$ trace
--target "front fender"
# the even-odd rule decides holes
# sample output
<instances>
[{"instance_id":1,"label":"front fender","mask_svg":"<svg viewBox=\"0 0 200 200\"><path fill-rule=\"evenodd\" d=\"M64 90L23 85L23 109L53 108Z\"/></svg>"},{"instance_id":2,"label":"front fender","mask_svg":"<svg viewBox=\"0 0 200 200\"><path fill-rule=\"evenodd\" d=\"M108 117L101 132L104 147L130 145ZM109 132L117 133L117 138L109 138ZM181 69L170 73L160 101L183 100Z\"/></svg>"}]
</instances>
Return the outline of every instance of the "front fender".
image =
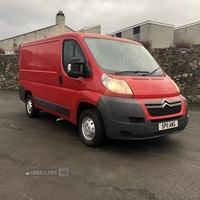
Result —
<instances>
[{"instance_id":1,"label":"front fender","mask_svg":"<svg viewBox=\"0 0 200 200\"><path fill-rule=\"evenodd\" d=\"M98 101L102 95L102 94L96 92L90 91L81 91L76 94L75 98L74 98L76 103L72 104L72 110L75 112L71 112L71 118L73 123L76 124L77 124L77 117L78 119L77 113L80 103L87 103L92 105L96 107Z\"/></svg>"}]
</instances>

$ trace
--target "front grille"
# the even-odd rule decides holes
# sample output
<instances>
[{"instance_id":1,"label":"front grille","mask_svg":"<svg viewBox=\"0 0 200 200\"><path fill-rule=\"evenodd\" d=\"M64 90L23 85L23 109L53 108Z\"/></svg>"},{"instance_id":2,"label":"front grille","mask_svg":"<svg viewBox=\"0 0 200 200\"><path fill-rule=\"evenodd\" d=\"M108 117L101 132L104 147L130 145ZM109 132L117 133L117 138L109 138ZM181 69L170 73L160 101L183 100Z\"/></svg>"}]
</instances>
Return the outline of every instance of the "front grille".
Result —
<instances>
[{"instance_id":1,"label":"front grille","mask_svg":"<svg viewBox=\"0 0 200 200\"><path fill-rule=\"evenodd\" d=\"M164 98L153 100L145 100L143 101L150 116L154 117L159 116L164 116L176 114L180 113L182 108L181 98L179 97L177 97L175 98L166 99Z\"/></svg>"},{"instance_id":2,"label":"front grille","mask_svg":"<svg viewBox=\"0 0 200 200\"><path fill-rule=\"evenodd\" d=\"M176 114L180 112L181 112L181 105L179 105L171 107L168 105L164 106L166 107L160 108L147 108L148 111L150 116L160 116L169 115Z\"/></svg>"}]
</instances>

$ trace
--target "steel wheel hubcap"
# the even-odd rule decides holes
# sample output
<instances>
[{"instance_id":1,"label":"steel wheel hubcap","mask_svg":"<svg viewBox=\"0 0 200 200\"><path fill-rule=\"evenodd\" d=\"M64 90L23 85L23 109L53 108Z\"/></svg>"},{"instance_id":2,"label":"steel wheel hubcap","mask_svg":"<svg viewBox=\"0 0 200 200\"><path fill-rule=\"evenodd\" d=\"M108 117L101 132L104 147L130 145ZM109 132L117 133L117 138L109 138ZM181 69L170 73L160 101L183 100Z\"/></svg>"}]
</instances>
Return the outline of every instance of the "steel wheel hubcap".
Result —
<instances>
[{"instance_id":1,"label":"steel wheel hubcap","mask_svg":"<svg viewBox=\"0 0 200 200\"><path fill-rule=\"evenodd\" d=\"M92 140L94 138L95 134L95 125L93 121L90 117L85 117L82 122L82 130L83 136L84 136L86 140Z\"/></svg>"},{"instance_id":2,"label":"steel wheel hubcap","mask_svg":"<svg viewBox=\"0 0 200 200\"><path fill-rule=\"evenodd\" d=\"M27 102L27 112L30 114L32 111L32 102L30 98Z\"/></svg>"}]
</instances>

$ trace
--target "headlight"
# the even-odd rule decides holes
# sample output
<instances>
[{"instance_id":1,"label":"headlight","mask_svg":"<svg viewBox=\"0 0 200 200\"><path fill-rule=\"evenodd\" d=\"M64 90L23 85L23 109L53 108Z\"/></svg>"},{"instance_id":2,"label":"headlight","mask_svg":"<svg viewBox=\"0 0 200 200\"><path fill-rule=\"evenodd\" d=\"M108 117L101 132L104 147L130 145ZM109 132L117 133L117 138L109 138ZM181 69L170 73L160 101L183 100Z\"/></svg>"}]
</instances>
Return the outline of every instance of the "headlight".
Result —
<instances>
[{"instance_id":1,"label":"headlight","mask_svg":"<svg viewBox=\"0 0 200 200\"><path fill-rule=\"evenodd\" d=\"M132 92L130 88L127 83L123 80L121 80L115 79L110 77L105 74L103 74L101 78L102 82L105 86L105 87L111 91L118 93L128 94L132 94Z\"/></svg>"},{"instance_id":2,"label":"headlight","mask_svg":"<svg viewBox=\"0 0 200 200\"><path fill-rule=\"evenodd\" d=\"M179 93L180 91L180 90L178 86L175 82L175 81L172 80L172 81L176 88Z\"/></svg>"}]
</instances>

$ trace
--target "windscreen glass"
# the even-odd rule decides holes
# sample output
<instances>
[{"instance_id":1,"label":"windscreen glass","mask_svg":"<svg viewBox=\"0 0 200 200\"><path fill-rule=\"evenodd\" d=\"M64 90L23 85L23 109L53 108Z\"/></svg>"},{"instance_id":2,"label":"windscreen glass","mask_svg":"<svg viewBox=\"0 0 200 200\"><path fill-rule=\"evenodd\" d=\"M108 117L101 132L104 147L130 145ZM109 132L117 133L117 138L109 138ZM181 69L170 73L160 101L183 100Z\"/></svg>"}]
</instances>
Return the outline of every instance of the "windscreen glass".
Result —
<instances>
[{"instance_id":1,"label":"windscreen glass","mask_svg":"<svg viewBox=\"0 0 200 200\"><path fill-rule=\"evenodd\" d=\"M108 73L115 74L125 75L154 76L162 76L165 75L157 63L147 50L143 46L131 43L114 40L94 38L84 38L85 42L93 56L96 61L101 69Z\"/></svg>"}]
</instances>

